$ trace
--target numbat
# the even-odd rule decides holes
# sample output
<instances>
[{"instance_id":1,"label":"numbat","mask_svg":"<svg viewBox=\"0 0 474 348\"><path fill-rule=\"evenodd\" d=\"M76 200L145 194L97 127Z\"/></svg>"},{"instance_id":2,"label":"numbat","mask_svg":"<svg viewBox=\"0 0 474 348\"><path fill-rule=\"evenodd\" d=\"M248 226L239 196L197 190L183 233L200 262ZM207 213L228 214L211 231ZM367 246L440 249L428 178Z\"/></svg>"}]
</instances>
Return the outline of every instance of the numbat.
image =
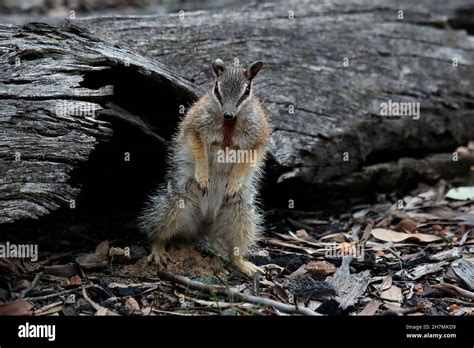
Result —
<instances>
[{"instance_id":1,"label":"numbat","mask_svg":"<svg viewBox=\"0 0 474 348\"><path fill-rule=\"evenodd\" d=\"M194 103L180 123L178 133L173 139L166 181L150 198L145 209L139 219L141 228L152 241L152 250L148 260L162 266L170 261L166 248L167 243L176 237L195 238L208 237L219 242L226 250L230 261L241 271L248 275L264 270L243 258L257 240L262 228L262 216L256 204L257 190L270 133L270 129L266 114L259 101L253 94L252 82L262 67L263 62L255 62L245 69L225 65L221 59L215 59L212 63L215 79L213 87Z\"/></svg>"}]
</instances>

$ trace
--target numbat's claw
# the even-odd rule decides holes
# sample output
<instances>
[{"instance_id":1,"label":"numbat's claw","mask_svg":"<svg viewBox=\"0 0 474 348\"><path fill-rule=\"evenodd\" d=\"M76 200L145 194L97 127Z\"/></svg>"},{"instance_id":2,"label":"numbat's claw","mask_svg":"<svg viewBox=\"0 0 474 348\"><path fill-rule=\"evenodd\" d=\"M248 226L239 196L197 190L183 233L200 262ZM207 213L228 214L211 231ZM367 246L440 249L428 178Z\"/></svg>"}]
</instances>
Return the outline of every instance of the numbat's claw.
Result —
<instances>
[{"instance_id":1,"label":"numbat's claw","mask_svg":"<svg viewBox=\"0 0 474 348\"><path fill-rule=\"evenodd\" d=\"M150 264L154 264L160 267L164 267L169 263L171 262L171 259L169 255L166 251L164 246L160 244L158 245L153 245L152 247L152 251L148 257L148 261Z\"/></svg>"},{"instance_id":2,"label":"numbat's claw","mask_svg":"<svg viewBox=\"0 0 474 348\"><path fill-rule=\"evenodd\" d=\"M235 262L234 260L234 265L243 273L249 276L251 276L256 273L259 272L263 274L265 273L265 270L249 261L243 260L236 260Z\"/></svg>"}]
</instances>

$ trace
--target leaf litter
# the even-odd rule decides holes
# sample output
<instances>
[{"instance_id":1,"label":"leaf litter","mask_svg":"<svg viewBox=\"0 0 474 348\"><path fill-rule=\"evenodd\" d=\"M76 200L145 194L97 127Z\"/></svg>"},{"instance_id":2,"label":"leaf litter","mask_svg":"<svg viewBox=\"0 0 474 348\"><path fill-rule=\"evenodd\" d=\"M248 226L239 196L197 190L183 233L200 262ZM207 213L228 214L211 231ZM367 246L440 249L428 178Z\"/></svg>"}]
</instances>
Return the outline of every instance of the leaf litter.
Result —
<instances>
[{"instance_id":1,"label":"leaf litter","mask_svg":"<svg viewBox=\"0 0 474 348\"><path fill-rule=\"evenodd\" d=\"M267 231L250 256L250 260L265 269L265 273L250 278L235 270L213 245L202 243L197 245L176 244L168 250L172 260L164 270L147 263L147 243L135 236L130 244L120 240L98 240L96 244L64 252L44 251L36 264L26 260L0 259L0 315L226 315L444 315L449 316L474 315L474 240L471 233L474 223L474 204L469 187L449 188L448 184L440 181L435 188L421 185L407 196L381 195L374 204L356 207L341 213L285 211L274 210L267 214Z\"/></svg>"}]
</instances>

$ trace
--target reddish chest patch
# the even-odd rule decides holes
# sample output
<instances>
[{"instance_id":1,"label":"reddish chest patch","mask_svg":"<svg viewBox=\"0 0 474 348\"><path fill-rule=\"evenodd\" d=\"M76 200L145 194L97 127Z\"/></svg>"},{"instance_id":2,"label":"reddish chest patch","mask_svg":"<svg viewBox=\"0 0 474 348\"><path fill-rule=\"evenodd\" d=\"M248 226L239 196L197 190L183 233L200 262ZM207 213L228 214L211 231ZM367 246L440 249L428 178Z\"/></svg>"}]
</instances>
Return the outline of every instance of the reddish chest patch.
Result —
<instances>
[{"instance_id":1,"label":"reddish chest patch","mask_svg":"<svg viewBox=\"0 0 474 348\"><path fill-rule=\"evenodd\" d=\"M233 119L228 121L224 120L223 123L223 148L229 147L233 144L232 143L234 132L236 127L237 119L235 116Z\"/></svg>"}]
</instances>

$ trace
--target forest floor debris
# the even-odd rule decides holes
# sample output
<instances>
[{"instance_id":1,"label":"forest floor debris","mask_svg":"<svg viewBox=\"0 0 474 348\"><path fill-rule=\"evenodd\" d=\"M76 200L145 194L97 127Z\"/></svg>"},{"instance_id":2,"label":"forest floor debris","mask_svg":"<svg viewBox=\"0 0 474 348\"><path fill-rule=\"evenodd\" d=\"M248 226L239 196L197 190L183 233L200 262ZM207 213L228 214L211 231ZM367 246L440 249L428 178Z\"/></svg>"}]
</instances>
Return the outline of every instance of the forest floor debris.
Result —
<instances>
[{"instance_id":1,"label":"forest floor debris","mask_svg":"<svg viewBox=\"0 0 474 348\"><path fill-rule=\"evenodd\" d=\"M208 245L173 245L169 251L173 261L164 271L146 261L147 247L145 240L134 238L131 244L120 240L102 240L91 246L92 235L86 239L89 245L65 252L48 251L41 248L38 262L31 262L26 259L0 259L0 315L295 315L474 315L474 240L472 234L474 223L474 204L467 188L454 192L448 183L440 182L434 187L422 185L405 197L399 199L393 195L380 195L376 203L355 207L349 211L337 214L274 210L266 212L267 231L257 247L250 256L250 260L265 269L266 273L249 278L235 270Z\"/></svg>"}]
</instances>

